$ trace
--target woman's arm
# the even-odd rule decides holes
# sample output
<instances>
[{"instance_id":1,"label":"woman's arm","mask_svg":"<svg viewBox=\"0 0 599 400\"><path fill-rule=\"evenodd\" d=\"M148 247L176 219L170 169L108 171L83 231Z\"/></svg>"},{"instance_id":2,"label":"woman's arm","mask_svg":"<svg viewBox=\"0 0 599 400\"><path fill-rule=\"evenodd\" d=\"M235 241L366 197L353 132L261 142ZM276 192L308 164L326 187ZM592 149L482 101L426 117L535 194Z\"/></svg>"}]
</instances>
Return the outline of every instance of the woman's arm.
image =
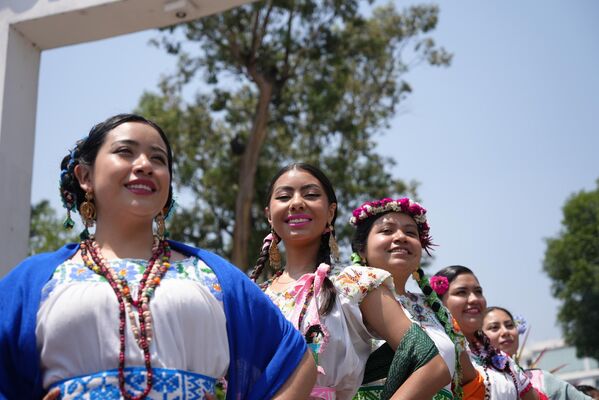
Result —
<instances>
[{"instance_id":1,"label":"woman's arm","mask_svg":"<svg viewBox=\"0 0 599 400\"><path fill-rule=\"evenodd\" d=\"M393 349L397 349L405 335L411 327L412 323L405 314L403 308L397 301L387 287L380 286L365 297L360 306L365 323L384 339L388 342ZM429 399L451 381L451 375L447 366L441 356L437 355L413 372L395 393L393 398L410 399ZM428 354L414 354L417 356L428 357ZM426 336L430 343L434 347L431 340Z\"/></svg>"},{"instance_id":2,"label":"woman's arm","mask_svg":"<svg viewBox=\"0 0 599 400\"><path fill-rule=\"evenodd\" d=\"M413 372L409 377L397 390L389 400L429 400L441 389L450 382L451 378L446 363L440 355L437 355L422 367Z\"/></svg>"},{"instance_id":3,"label":"woman's arm","mask_svg":"<svg viewBox=\"0 0 599 400\"><path fill-rule=\"evenodd\" d=\"M288 399L292 400L299 399L307 399L315 383L317 375L315 362L310 350L307 349L300 363L291 376L287 380L283 386L278 390L273 399L279 400Z\"/></svg>"},{"instance_id":4,"label":"woman's arm","mask_svg":"<svg viewBox=\"0 0 599 400\"><path fill-rule=\"evenodd\" d=\"M364 322L367 327L375 332L390 345L393 350L397 348L401 340L412 324L405 314L402 307L394 297L390 290L386 287L381 285L367 294L360 304L360 308Z\"/></svg>"}]
</instances>

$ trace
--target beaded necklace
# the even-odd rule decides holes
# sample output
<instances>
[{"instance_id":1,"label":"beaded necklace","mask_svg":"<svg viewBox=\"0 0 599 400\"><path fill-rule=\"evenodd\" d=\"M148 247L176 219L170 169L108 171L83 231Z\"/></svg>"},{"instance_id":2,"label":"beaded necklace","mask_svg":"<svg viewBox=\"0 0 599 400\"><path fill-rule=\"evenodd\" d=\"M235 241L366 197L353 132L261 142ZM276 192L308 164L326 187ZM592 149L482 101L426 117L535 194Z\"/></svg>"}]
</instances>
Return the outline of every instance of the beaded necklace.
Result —
<instances>
[{"instance_id":1,"label":"beaded necklace","mask_svg":"<svg viewBox=\"0 0 599 400\"><path fill-rule=\"evenodd\" d=\"M493 361L496 350L490 345L489 340L481 331L476 331L476 341L471 348L473 353L483 367L485 374L485 400L491 399L491 380L488 371L489 367L499 372L510 376L516 390L516 398L519 398L519 388L517 382L516 376L509 366L509 361L502 367Z\"/></svg>"},{"instance_id":2,"label":"beaded necklace","mask_svg":"<svg viewBox=\"0 0 599 400\"><path fill-rule=\"evenodd\" d=\"M162 278L170 266L171 251L167 241L155 239L152 248L152 255L148 262L147 267L140 281L137 295L137 299L133 299L128 283L124 277L119 277L102 255L96 239L92 236L81 242L81 256L86 267L106 279L115 293L119 306L119 335L120 347L118 372L119 388L123 397L128 400L141 400L146 398L152 388L153 382L153 374L150 357L150 345L152 338L152 319L149 304L155 290L159 285ZM143 351L147 377L146 387L141 395L137 396L129 395L125 388L125 378L124 374L125 362L125 339L126 317L128 313L135 339L138 345ZM135 315L135 308L138 312L139 328ZM161 256L161 263L156 262Z\"/></svg>"}]
</instances>

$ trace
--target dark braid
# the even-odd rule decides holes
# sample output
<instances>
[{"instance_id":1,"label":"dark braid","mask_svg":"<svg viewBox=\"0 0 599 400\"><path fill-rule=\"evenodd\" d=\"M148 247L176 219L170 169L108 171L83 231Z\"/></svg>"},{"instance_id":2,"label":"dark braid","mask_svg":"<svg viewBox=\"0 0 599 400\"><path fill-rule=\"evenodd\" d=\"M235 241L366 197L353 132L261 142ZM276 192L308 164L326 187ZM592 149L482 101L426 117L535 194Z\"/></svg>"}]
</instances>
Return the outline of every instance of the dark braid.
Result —
<instances>
[{"instance_id":1,"label":"dark braid","mask_svg":"<svg viewBox=\"0 0 599 400\"><path fill-rule=\"evenodd\" d=\"M269 251L272 244L272 236L275 233L267 235L263 240L263 244L260 251L258 258L254 267L250 275L250 279L255 282L260 276L266 264L269 259Z\"/></svg>"},{"instance_id":2,"label":"dark braid","mask_svg":"<svg viewBox=\"0 0 599 400\"><path fill-rule=\"evenodd\" d=\"M466 340L462 332L454 328L452 318L445 306L442 303L437 294L430 285L429 279L425 274L422 268L419 267L412 275L423 293L428 304L435 313L436 318L444 328L445 332L454 344L455 355L456 359L455 364L456 370L453 379L454 392L456 400L463 398L462 379L462 370L460 360L460 352L457 345L461 342L464 343Z\"/></svg>"},{"instance_id":3,"label":"dark braid","mask_svg":"<svg viewBox=\"0 0 599 400\"><path fill-rule=\"evenodd\" d=\"M519 399L519 391L516 377L510 367L508 358L503 368L494 361L498 358L508 357L503 355L500 350L496 349L491 343L489 338L481 330L477 330L474 335L476 341L471 348L472 352L482 361L484 369L491 368L500 372L508 374L511 378L516 389L517 397Z\"/></svg>"},{"instance_id":4,"label":"dark braid","mask_svg":"<svg viewBox=\"0 0 599 400\"><path fill-rule=\"evenodd\" d=\"M83 140L79 140L73 149L63 159L60 164L61 170L59 186L59 191L63 206L67 209L67 217L63 224L64 228L68 230L72 229L75 226L71 216L71 212L77 212L79 206L83 200L84 194L74 174L74 169L79 161L79 147Z\"/></svg>"},{"instance_id":5,"label":"dark braid","mask_svg":"<svg viewBox=\"0 0 599 400\"><path fill-rule=\"evenodd\" d=\"M327 275L324 279L322 285L322 292L323 301L319 309L319 313L323 316L328 314L332 309L335 302L336 293L336 289L329 277L332 267L329 244L330 232L321 235L320 246L318 251L317 262L318 265L324 263L331 266Z\"/></svg>"}]
</instances>

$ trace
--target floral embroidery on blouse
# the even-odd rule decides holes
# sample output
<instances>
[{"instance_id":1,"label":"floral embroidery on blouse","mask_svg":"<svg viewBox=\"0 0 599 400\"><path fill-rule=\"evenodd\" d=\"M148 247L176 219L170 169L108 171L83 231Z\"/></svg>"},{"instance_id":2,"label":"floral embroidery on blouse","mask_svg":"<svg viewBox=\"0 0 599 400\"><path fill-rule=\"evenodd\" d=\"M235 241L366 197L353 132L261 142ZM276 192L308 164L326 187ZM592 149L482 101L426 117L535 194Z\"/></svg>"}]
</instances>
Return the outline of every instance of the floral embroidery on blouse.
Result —
<instances>
[{"instance_id":1,"label":"floral embroidery on blouse","mask_svg":"<svg viewBox=\"0 0 599 400\"><path fill-rule=\"evenodd\" d=\"M353 301L360 303L367 294L381 285L391 276L389 272L376 268L357 266L349 266L349 267L334 270L331 275L331 279L336 287L337 291Z\"/></svg>"},{"instance_id":2,"label":"floral embroidery on blouse","mask_svg":"<svg viewBox=\"0 0 599 400\"><path fill-rule=\"evenodd\" d=\"M172 262L170 267L162 279L170 279L189 280L197 282L208 288L213 296L219 301L223 302L222 290L217 278L213 271L201 260L197 257L189 257L181 260ZM43 288L42 293L41 302L43 303L54 289L58 285L76 282L107 282L105 278L93 272L81 263L70 260L68 260L57 267L50 280ZM147 267L147 260L135 259L115 259L109 261L110 267L114 269L119 276L124 277L130 284L137 285L141 279Z\"/></svg>"},{"instance_id":3,"label":"floral embroidery on blouse","mask_svg":"<svg viewBox=\"0 0 599 400\"><path fill-rule=\"evenodd\" d=\"M427 325L440 326L440 325L433 310L428 307L425 303L425 300L423 296L418 296L412 292L407 292L406 295L400 295L398 298L404 309L408 311L412 320L419 323L424 329Z\"/></svg>"},{"instance_id":4,"label":"floral embroidery on blouse","mask_svg":"<svg viewBox=\"0 0 599 400\"><path fill-rule=\"evenodd\" d=\"M434 311L429 306L424 295L407 292L406 295L397 295L397 298L409 315L408 315L411 320L418 323L425 331L428 325L428 328L434 326L441 330L445 330L443 326L439 321ZM459 352L464 351L468 346L465 337L461 336L456 344ZM446 310L453 323L455 321L448 310Z\"/></svg>"}]
</instances>

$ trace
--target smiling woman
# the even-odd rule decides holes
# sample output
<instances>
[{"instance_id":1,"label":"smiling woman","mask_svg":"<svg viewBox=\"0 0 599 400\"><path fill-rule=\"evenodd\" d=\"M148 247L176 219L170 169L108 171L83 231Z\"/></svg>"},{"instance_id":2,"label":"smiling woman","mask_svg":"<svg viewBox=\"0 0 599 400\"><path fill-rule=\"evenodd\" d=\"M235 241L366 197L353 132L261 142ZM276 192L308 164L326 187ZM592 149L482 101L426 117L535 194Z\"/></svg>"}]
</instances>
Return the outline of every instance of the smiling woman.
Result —
<instances>
[{"instance_id":1,"label":"smiling woman","mask_svg":"<svg viewBox=\"0 0 599 400\"><path fill-rule=\"evenodd\" d=\"M533 390L530 380L510 357L493 346L486 335L482 332L484 312L486 308L486 300L483 294L483 290L477 278L469 268L462 266L457 265L444 268L436 273L434 277L444 277L450 286L441 296L443 303L450 311L469 342L469 355L472 362L478 370L480 374L482 389L477 391L471 398L476 399L522 399L527 400L546 399L543 394Z\"/></svg>"},{"instance_id":2,"label":"smiling woman","mask_svg":"<svg viewBox=\"0 0 599 400\"><path fill-rule=\"evenodd\" d=\"M428 336L433 340L443 359L445 372L447 376L447 384L434 395L434 400L460 398L462 394L462 382L472 382L478 375L465 355L466 339L453 328L452 319L437 297L428 283L420 266L423 249L428 253L432 246L429 227L426 217L426 210L419 204L407 198L396 199L384 198L379 200L368 201L354 211L350 222L357 228L352 239L353 258L355 262L388 271L393 278L395 298L402 306L407 316L416 324L422 327ZM405 286L411 275L415 278L425 295L407 292ZM386 384L388 390L391 381L388 377ZM382 350L385 344L377 343ZM367 385L362 391L369 390Z\"/></svg>"},{"instance_id":3,"label":"smiling woman","mask_svg":"<svg viewBox=\"0 0 599 400\"><path fill-rule=\"evenodd\" d=\"M482 330L489 339L492 345L505 352L512 357L515 356L519 346L519 329L511 313L507 309L500 307L488 307L484 313L483 325ZM591 398L587 396L569 383L558 378L549 372L544 370L534 368L524 370L524 373L529 377L534 388L541 394L552 400L590 400Z\"/></svg>"},{"instance_id":4,"label":"smiling woman","mask_svg":"<svg viewBox=\"0 0 599 400\"><path fill-rule=\"evenodd\" d=\"M428 399L449 380L442 360L432 342L418 326L413 326L393 297L391 290L393 286L389 272L373 268L355 266L336 268L332 263L338 257L335 240L334 227L337 211L337 201L331 182L320 169L306 163L295 163L282 168L271 181L265 213L273 231L267 236L251 278L257 281L267 261L277 270L272 278L260 285L266 293L302 334L313 353L319 373L310 398L330 400L348 400L352 398L362 382L365 365L371 349L371 339L381 337L388 341L393 349L405 347L405 342L417 337L425 351L413 355L412 364L402 371L408 378L390 393L405 399ZM284 268L279 268L280 257L277 245L280 240L285 245L286 261Z\"/></svg>"},{"instance_id":5,"label":"smiling woman","mask_svg":"<svg viewBox=\"0 0 599 400\"><path fill-rule=\"evenodd\" d=\"M47 392L48 398L91 398L136 399L174 397L182 399L204 399L214 395L216 380L227 378L227 399L306 398L315 377L315 367L302 338L252 282L234 266L212 253L165 239L165 220L172 208L172 153L167 137L159 126L138 115L123 114L112 117L93 127L88 136L79 141L61 163L60 192L67 214L66 227L73 227L71 213L79 212L85 225L81 243L68 245L53 253L41 254L24 261L0 282L0 398L39 398Z\"/></svg>"}]
</instances>

